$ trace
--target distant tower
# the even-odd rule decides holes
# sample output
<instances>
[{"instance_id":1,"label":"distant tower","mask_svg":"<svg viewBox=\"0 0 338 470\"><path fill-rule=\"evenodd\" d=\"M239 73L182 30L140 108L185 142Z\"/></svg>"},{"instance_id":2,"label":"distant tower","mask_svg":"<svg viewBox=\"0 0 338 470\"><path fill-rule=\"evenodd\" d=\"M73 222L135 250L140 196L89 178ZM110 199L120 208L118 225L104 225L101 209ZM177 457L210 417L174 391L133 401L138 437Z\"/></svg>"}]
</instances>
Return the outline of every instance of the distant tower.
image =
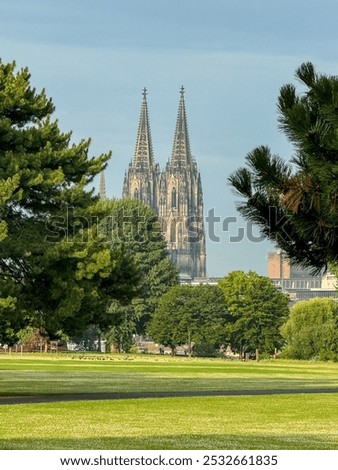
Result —
<instances>
[{"instance_id":1,"label":"distant tower","mask_svg":"<svg viewBox=\"0 0 338 470\"><path fill-rule=\"evenodd\" d=\"M147 93L144 88L135 154L134 158L130 164L124 180L123 197L135 198L150 206L159 217L162 225L162 231L167 242L170 256L173 261L179 268L182 279L192 279L206 276L206 261L205 238L203 215L203 197L201 180L196 162L191 154L184 96L184 89L182 85L180 92L180 97L177 120L172 153L171 157L162 173L154 160L146 97Z\"/></svg>"},{"instance_id":2,"label":"distant tower","mask_svg":"<svg viewBox=\"0 0 338 470\"><path fill-rule=\"evenodd\" d=\"M99 198L102 200L106 199L106 190L105 177L104 170L102 170L100 174L99 187Z\"/></svg>"},{"instance_id":3,"label":"distant tower","mask_svg":"<svg viewBox=\"0 0 338 470\"><path fill-rule=\"evenodd\" d=\"M154 161L151 134L148 112L147 99L147 91L145 87L143 90L143 98L141 106L141 111L134 157L125 176L123 190L123 197L129 197L138 199L152 208L156 213L157 209L157 189L159 174L159 167Z\"/></svg>"},{"instance_id":4,"label":"distant tower","mask_svg":"<svg viewBox=\"0 0 338 470\"><path fill-rule=\"evenodd\" d=\"M159 216L172 260L179 267L182 278L206 277L206 263L205 236L203 214L203 195L200 175L196 163L191 154L184 96L184 89L182 85L180 92L180 97L176 127L171 158L161 175L159 193Z\"/></svg>"}]
</instances>

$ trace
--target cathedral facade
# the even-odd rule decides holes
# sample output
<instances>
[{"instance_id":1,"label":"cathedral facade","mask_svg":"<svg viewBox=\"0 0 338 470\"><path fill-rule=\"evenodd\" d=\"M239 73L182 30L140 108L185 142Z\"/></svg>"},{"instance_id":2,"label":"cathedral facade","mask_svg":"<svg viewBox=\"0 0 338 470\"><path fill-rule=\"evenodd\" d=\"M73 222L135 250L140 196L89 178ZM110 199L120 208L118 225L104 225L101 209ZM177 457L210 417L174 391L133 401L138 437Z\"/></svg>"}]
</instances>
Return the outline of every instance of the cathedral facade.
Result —
<instances>
[{"instance_id":1,"label":"cathedral facade","mask_svg":"<svg viewBox=\"0 0 338 470\"><path fill-rule=\"evenodd\" d=\"M203 210L203 194L200 174L196 162L191 153L184 95L184 88L181 86L177 120L171 157L162 172L154 157L147 101L147 92L144 88L135 152L134 156L125 175L123 190L123 197L135 198L150 206L158 216L161 223L163 235L167 243L169 254L173 262L178 266L182 280L206 277L206 260L205 237Z\"/></svg>"}]
</instances>

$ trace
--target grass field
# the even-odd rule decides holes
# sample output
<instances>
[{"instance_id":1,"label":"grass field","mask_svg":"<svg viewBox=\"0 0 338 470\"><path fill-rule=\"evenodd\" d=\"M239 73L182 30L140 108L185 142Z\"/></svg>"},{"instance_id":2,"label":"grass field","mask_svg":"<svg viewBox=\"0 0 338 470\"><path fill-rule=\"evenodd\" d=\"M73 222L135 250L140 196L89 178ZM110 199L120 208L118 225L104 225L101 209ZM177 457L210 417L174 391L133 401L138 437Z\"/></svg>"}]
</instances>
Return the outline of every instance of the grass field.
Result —
<instances>
[{"instance_id":1,"label":"grass field","mask_svg":"<svg viewBox=\"0 0 338 470\"><path fill-rule=\"evenodd\" d=\"M338 449L338 364L275 361L241 362L156 356L113 356L109 355L65 356L58 355L34 356L0 356L0 402L7 397L37 396L48 397L55 401L46 403L1 405L0 449ZM93 401L81 400L81 394L111 394L116 392L123 395L122 399ZM176 392L191 392L189 397L153 397L157 394L169 395ZM60 402L56 400L64 394L73 395L78 401ZM246 396L216 396L231 391L246 391ZM130 399L128 394L141 392L148 398ZM200 392L217 392L215 396L193 396ZM304 393L317 389L324 393ZM257 391L267 393L267 395L256 395ZM292 394L296 390L303 393Z\"/></svg>"}]
</instances>

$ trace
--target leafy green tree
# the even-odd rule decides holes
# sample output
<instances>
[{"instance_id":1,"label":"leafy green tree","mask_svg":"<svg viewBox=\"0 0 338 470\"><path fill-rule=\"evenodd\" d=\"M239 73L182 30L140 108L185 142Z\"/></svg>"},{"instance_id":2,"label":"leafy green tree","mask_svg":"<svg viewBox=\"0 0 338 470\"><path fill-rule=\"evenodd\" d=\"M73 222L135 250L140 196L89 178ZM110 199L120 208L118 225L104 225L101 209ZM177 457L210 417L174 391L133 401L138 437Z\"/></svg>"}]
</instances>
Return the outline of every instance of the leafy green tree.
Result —
<instances>
[{"instance_id":1,"label":"leafy green tree","mask_svg":"<svg viewBox=\"0 0 338 470\"><path fill-rule=\"evenodd\" d=\"M257 361L260 353L272 354L276 348L279 348L283 342L280 332L280 328L289 312L288 304L289 300L286 295L278 291L268 278L251 271L245 273L242 271L234 271L218 282L219 286L222 290L225 296L227 308L230 315L230 321L228 325L228 333L230 342L234 350L238 350L242 356L246 352L255 351Z\"/></svg>"},{"instance_id":2,"label":"leafy green tree","mask_svg":"<svg viewBox=\"0 0 338 470\"><path fill-rule=\"evenodd\" d=\"M307 359L318 358L324 360L338 359L338 304L334 299L322 298L316 298L311 300L297 302L291 309L290 316L282 327L281 331L286 343L283 353L284 356L295 359Z\"/></svg>"},{"instance_id":3,"label":"leafy green tree","mask_svg":"<svg viewBox=\"0 0 338 470\"><path fill-rule=\"evenodd\" d=\"M172 287L160 300L159 305L154 314L149 326L149 333L157 343L170 347L174 354L176 346L187 344L189 353L191 353L193 343L200 344L208 344L217 347L225 340L225 331L228 314L222 292L217 286L205 285L196 286L182 285Z\"/></svg>"},{"instance_id":4,"label":"leafy green tree","mask_svg":"<svg viewBox=\"0 0 338 470\"><path fill-rule=\"evenodd\" d=\"M94 178L105 166L111 154L89 157L89 140L76 144L71 142L71 133L61 133L57 121L52 120L54 106L43 90L39 94L30 84L30 75L27 67L16 72L14 63L5 64L0 61L0 239L0 294L4 300L0 309L0 342L13 342L17 331L29 325L39 328L46 336L57 337L61 330L70 335L83 330L89 323L105 324L107 300L113 298L129 299L133 294L133 287L137 274L132 260L123 251L123 247L119 243L114 250L97 241L98 224L95 217L103 214L93 214L96 197L87 188Z\"/></svg>"},{"instance_id":5,"label":"leafy green tree","mask_svg":"<svg viewBox=\"0 0 338 470\"><path fill-rule=\"evenodd\" d=\"M111 343L114 343L118 350L128 351L132 345L132 334L144 334L148 323L162 295L179 282L178 271L168 257L167 247L162 235L160 224L151 208L134 199L123 199L121 200L107 200L100 203L109 216L101 224L101 228L110 241L113 250L117 243L121 243L124 251L133 261L141 275L137 286L138 290L131 302L127 304L114 299L109 306L108 313L112 328L107 334Z\"/></svg>"},{"instance_id":6,"label":"leafy green tree","mask_svg":"<svg viewBox=\"0 0 338 470\"><path fill-rule=\"evenodd\" d=\"M338 173L338 77L318 74L311 63L303 63L296 72L296 77L305 88L298 94L294 85L288 84L281 88L278 101L279 125L295 149L295 156L289 164L277 155L273 155L267 146L257 147L246 156L246 166L235 171L229 178L230 184L245 201L238 204L238 210L245 218L254 222L260 227L262 234L278 245L288 256L292 263L318 270L325 268L329 262L338 263L338 187L337 183Z\"/></svg>"}]
</instances>

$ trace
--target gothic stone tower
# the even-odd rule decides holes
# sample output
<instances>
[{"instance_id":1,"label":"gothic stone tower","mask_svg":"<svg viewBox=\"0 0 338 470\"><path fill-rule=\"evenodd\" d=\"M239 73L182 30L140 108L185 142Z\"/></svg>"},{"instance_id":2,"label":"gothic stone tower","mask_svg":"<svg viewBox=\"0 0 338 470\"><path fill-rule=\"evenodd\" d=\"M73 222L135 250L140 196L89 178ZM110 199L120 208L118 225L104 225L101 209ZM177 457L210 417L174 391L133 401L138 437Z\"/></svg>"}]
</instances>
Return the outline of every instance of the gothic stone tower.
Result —
<instances>
[{"instance_id":1,"label":"gothic stone tower","mask_svg":"<svg viewBox=\"0 0 338 470\"><path fill-rule=\"evenodd\" d=\"M159 174L159 165L154 162L151 134L149 122L148 109L146 97L147 93L146 89L144 88L137 139L134 157L125 176L123 191L123 197L136 198L148 205L157 213L158 190Z\"/></svg>"},{"instance_id":2,"label":"gothic stone tower","mask_svg":"<svg viewBox=\"0 0 338 470\"><path fill-rule=\"evenodd\" d=\"M134 158L125 177L123 193L123 197L134 197L151 206L159 217L162 225L162 231L167 242L170 256L174 263L178 266L182 280L206 276L206 261L205 238L203 215L203 195L200 175L195 161L191 154L184 96L184 88L182 87L180 93L180 97L176 127L171 158L166 165L164 170L160 173L158 165L154 163L146 97L146 90L144 90L135 154Z\"/></svg>"}]
</instances>

